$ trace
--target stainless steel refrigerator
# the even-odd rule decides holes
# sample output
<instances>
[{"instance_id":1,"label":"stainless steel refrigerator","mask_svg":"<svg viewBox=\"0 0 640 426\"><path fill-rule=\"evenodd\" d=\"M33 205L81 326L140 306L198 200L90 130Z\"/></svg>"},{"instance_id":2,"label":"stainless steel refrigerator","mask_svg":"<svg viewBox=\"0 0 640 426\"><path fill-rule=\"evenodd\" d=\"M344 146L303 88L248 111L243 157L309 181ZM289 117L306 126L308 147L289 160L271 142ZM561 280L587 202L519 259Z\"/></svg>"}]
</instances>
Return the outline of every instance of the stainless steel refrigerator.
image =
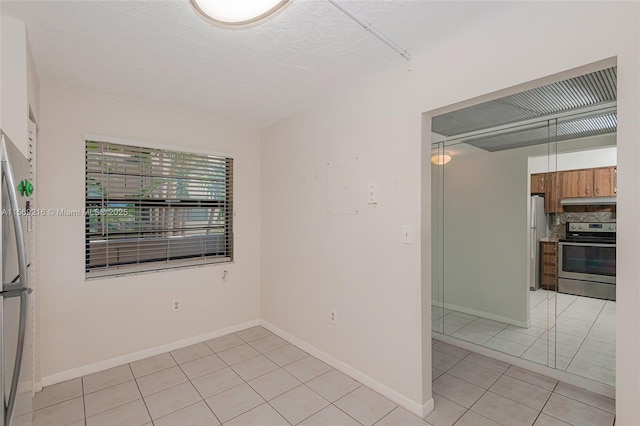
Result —
<instances>
[{"instance_id":1,"label":"stainless steel refrigerator","mask_svg":"<svg viewBox=\"0 0 640 426\"><path fill-rule=\"evenodd\" d=\"M540 239L548 236L547 215L544 210L544 198L539 196L531 196L530 205L530 247L529 251L530 269L529 285L531 290L536 290L541 287L540 258Z\"/></svg>"},{"instance_id":2,"label":"stainless steel refrigerator","mask_svg":"<svg viewBox=\"0 0 640 426\"><path fill-rule=\"evenodd\" d=\"M31 180L31 171L29 162L3 132L0 131L1 144L0 148L2 185L1 195L2 221L1 233L2 241L2 259L1 266L2 288L0 292L0 355L2 359L0 363L0 376L2 384L0 391L4 409L0 410L0 426L31 424L33 408L33 304L28 270L30 265L29 237L31 225L29 213L31 208L33 187Z\"/></svg>"}]
</instances>

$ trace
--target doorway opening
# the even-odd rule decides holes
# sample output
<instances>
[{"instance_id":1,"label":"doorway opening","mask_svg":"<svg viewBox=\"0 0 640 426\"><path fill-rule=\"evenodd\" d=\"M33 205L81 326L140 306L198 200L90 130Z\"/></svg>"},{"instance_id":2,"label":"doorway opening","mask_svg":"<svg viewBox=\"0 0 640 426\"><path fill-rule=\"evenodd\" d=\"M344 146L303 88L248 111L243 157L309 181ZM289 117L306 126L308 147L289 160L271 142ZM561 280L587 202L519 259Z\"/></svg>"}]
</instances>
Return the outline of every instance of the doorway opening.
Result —
<instances>
[{"instance_id":1,"label":"doorway opening","mask_svg":"<svg viewBox=\"0 0 640 426\"><path fill-rule=\"evenodd\" d=\"M427 119L429 147L431 188L431 308L433 337L446 336L579 376L606 393L613 394L615 382L615 260L617 156L616 145L617 115L616 62L604 61L479 99L431 113Z\"/></svg>"}]
</instances>

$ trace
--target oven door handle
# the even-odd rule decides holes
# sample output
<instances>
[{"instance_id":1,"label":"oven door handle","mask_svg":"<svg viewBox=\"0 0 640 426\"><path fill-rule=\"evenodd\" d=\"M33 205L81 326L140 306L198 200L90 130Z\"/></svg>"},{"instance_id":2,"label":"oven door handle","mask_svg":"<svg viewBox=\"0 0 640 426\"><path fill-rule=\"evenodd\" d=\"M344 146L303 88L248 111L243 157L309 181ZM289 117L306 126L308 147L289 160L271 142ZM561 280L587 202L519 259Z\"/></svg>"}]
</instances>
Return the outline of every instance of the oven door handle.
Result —
<instances>
[{"instance_id":1,"label":"oven door handle","mask_svg":"<svg viewBox=\"0 0 640 426\"><path fill-rule=\"evenodd\" d=\"M607 247L611 247L615 248L616 247L616 243L589 243L567 242L560 242L559 245L562 246L572 246L593 247L601 247L605 248Z\"/></svg>"}]
</instances>

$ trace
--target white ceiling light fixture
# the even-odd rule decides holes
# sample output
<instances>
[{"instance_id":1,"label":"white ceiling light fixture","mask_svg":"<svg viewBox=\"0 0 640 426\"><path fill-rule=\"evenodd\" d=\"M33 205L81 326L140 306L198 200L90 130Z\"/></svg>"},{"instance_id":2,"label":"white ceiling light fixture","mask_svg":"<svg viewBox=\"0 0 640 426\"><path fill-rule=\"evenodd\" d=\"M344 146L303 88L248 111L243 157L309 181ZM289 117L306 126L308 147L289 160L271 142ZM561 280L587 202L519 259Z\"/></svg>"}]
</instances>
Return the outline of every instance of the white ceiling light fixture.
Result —
<instances>
[{"instance_id":1,"label":"white ceiling light fixture","mask_svg":"<svg viewBox=\"0 0 640 426\"><path fill-rule=\"evenodd\" d=\"M257 24L272 16L283 9L291 0L190 0L190 2L197 12L208 21L218 25L230 27L238 27L249 26Z\"/></svg>"},{"instance_id":2,"label":"white ceiling light fixture","mask_svg":"<svg viewBox=\"0 0 640 426\"><path fill-rule=\"evenodd\" d=\"M444 165L450 162L452 158L448 153L439 153L437 154L433 154L431 158L431 163L435 165Z\"/></svg>"}]
</instances>

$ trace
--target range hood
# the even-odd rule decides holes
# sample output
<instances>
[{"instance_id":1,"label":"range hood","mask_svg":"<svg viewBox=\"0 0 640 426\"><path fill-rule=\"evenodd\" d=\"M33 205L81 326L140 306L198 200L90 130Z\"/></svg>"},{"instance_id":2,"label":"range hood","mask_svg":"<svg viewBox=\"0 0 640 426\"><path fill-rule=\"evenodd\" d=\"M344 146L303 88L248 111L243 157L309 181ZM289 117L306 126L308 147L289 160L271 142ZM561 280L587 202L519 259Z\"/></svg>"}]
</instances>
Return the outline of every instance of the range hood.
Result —
<instances>
[{"instance_id":1,"label":"range hood","mask_svg":"<svg viewBox=\"0 0 640 426\"><path fill-rule=\"evenodd\" d=\"M565 198L561 199L560 204L563 205L616 205L617 197L587 197L585 198Z\"/></svg>"}]
</instances>

